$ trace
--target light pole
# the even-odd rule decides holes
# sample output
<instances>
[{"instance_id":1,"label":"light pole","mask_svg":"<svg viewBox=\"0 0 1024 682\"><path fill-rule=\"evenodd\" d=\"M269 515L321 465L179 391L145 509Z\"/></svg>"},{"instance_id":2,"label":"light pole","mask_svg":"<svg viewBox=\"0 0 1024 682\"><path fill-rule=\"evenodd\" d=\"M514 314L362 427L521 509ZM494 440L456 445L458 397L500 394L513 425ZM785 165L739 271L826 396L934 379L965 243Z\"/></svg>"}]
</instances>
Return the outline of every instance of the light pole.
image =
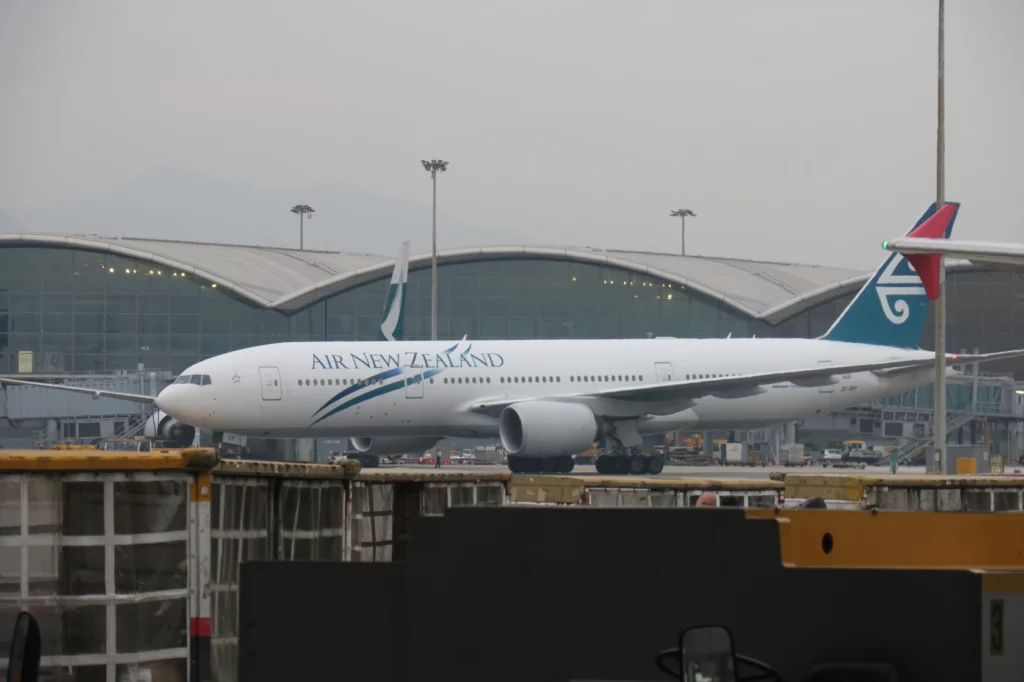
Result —
<instances>
[{"instance_id":1,"label":"light pole","mask_svg":"<svg viewBox=\"0 0 1024 682\"><path fill-rule=\"evenodd\" d=\"M945 356L946 338L945 263L940 256L939 265L939 295L936 301L935 314L935 367L933 432L934 466L939 474L945 473L947 424L946 399L946 360ZM939 17L938 22L937 106L937 131L936 210L941 209L944 203L944 160L945 154L944 131L944 0L938 0Z\"/></svg>"},{"instance_id":2,"label":"light pole","mask_svg":"<svg viewBox=\"0 0 1024 682\"><path fill-rule=\"evenodd\" d=\"M300 216L300 250L304 250L304 217L309 214L311 218L314 211L310 206L303 204L293 206L289 211Z\"/></svg>"},{"instance_id":3,"label":"light pole","mask_svg":"<svg viewBox=\"0 0 1024 682\"><path fill-rule=\"evenodd\" d=\"M685 243L685 223L686 217L696 217L696 214L692 210L686 209L679 209L674 211L669 215L672 217L681 217L681 255L686 256Z\"/></svg>"},{"instance_id":4,"label":"light pole","mask_svg":"<svg viewBox=\"0 0 1024 682\"><path fill-rule=\"evenodd\" d=\"M431 310L431 340L437 340L437 245L436 212L437 196L436 187L437 173L445 171L448 165L447 161L434 159L429 161L425 160L420 161L424 168L430 172L433 186L432 217L432 287Z\"/></svg>"}]
</instances>

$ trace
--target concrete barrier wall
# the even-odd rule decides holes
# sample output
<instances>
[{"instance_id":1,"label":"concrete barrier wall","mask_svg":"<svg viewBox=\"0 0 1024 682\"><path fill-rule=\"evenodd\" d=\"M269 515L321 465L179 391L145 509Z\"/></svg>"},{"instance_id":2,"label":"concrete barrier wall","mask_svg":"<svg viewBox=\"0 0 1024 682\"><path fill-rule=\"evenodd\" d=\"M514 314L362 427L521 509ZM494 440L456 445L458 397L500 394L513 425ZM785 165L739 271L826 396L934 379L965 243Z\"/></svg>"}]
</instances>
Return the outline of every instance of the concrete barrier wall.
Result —
<instances>
[{"instance_id":1,"label":"concrete barrier wall","mask_svg":"<svg viewBox=\"0 0 1024 682\"><path fill-rule=\"evenodd\" d=\"M509 501L513 504L548 505L572 505L627 508L646 507L692 507L702 494L709 493L714 497L717 506L729 507L770 508L782 505L784 485L780 482L764 479L727 479L612 477L534 476L512 476L507 485Z\"/></svg>"},{"instance_id":2,"label":"concrete barrier wall","mask_svg":"<svg viewBox=\"0 0 1024 682\"><path fill-rule=\"evenodd\" d=\"M830 509L876 508L884 510L915 511L992 512L1024 510L1024 476L872 476L813 474L786 474L784 479L785 495L785 507L797 507L809 497L822 497Z\"/></svg>"},{"instance_id":3,"label":"concrete barrier wall","mask_svg":"<svg viewBox=\"0 0 1024 682\"><path fill-rule=\"evenodd\" d=\"M18 609L27 608L39 616L44 638L44 668L79 670L84 674L148 675L163 682L182 680L231 682L237 678L239 572L242 562L253 560L368 562L403 560L416 518L441 515L448 508L517 505L576 505L602 507L689 507L702 493L711 492L721 506L777 509L807 496L826 495L830 505L877 506L887 509L999 511L1023 509L1024 477L907 478L788 475L785 481L558 476L515 476L502 472L429 471L404 473L378 469L360 472L353 462L344 466L244 461L218 461L211 450L159 454L33 451L0 453L0 623L11 622ZM0 653L6 652L8 634L0 626Z\"/></svg>"}]
</instances>

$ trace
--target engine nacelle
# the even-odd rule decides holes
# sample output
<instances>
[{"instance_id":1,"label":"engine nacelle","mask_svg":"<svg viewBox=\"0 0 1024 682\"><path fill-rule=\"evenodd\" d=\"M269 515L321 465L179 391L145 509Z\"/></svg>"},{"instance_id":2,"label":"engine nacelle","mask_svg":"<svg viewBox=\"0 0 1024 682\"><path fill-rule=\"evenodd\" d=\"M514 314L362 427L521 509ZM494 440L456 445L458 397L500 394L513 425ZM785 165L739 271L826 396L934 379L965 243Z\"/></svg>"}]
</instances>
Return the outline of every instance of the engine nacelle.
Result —
<instances>
[{"instance_id":1,"label":"engine nacelle","mask_svg":"<svg viewBox=\"0 0 1024 682\"><path fill-rule=\"evenodd\" d=\"M385 456L415 453L417 456L434 446L437 442L441 440L442 436L393 436L391 437L356 437L350 438L351 447L361 454L377 456Z\"/></svg>"},{"instance_id":2,"label":"engine nacelle","mask_svg":"<svg viewBox=\"0 0 1024 682\"><path fill-rule=\"evenodd\" d=\"M169 441L178 447L188 447L193 444L196 433L195 427L180 422L161 411L157 411L148 417L143 432L144 437L159 441Z\"/></svg>"},{"instance_id":3,"label":"engine nacelle","mask_svg":"<svg viewBox=\"0 0 1024 682\"><path fill-rule=\"evenodd\" d=\"M592 411L583 404L536 400L509 405L502 411L499 420L499 434L504 448L509 456L552 457L570 455L585 451L592 446L598 434L598 422Z\"/></svg>"}]
</instances>

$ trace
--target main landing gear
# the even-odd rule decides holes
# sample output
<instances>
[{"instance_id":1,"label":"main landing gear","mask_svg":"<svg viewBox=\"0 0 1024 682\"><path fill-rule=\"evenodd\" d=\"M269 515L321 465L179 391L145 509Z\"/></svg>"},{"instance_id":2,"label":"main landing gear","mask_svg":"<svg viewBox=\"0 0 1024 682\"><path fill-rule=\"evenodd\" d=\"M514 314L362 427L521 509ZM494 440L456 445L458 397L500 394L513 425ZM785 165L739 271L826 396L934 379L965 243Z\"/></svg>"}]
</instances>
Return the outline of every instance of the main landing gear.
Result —
<instances>
[{"instance_id":1,"label":"main landing gear","mask_svg":"<svg viewBox=\"0 0 1024 682\"><path fill-rule=\"evenodd\" d=\"M628 455L624 454L608 455L599 456L596 461L597 472L602 475L620 475L625 474L641 476L646 475L657 475L661 473L664 467L664 461L658 456L647 456L635 453Z\"/></svg>"},{"instance_id":2,"label":"main landing gear","mask_svg":"<svg viewBox=\"0 0 1024 682\"><path fill-rule=\"evenodd\" d=\"M508 460L508 466L511 472L516 474L531 473L559 473L566 474L573 471L575 463L573 457L568 455L564 456L543 458L515 456L509 455Z\"/></svg>"}]
</instances>

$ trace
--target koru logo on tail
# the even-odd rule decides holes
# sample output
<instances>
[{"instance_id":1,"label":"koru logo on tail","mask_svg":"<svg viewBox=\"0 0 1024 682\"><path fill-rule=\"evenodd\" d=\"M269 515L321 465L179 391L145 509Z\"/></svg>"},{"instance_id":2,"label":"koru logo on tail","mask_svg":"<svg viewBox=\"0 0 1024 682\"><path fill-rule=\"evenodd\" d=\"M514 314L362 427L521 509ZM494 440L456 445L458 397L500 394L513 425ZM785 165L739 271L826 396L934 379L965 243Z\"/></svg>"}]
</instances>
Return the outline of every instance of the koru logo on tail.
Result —
<instances>
[{"instance_id":1,"label":"koru logo on tail","mask_svg":"<svg viewBox=\"0 0 1024 682\"><path fill-rule=\"evenodd\" d=\"M910 296L925 296L926 292L918 275L911 265L902 255L894 254L894 257L887 262L876 284L876 289L884 314L891 323L898 325L905 323L910 315L910 307L905 297Z\"/></svg>"}]
</instances>

